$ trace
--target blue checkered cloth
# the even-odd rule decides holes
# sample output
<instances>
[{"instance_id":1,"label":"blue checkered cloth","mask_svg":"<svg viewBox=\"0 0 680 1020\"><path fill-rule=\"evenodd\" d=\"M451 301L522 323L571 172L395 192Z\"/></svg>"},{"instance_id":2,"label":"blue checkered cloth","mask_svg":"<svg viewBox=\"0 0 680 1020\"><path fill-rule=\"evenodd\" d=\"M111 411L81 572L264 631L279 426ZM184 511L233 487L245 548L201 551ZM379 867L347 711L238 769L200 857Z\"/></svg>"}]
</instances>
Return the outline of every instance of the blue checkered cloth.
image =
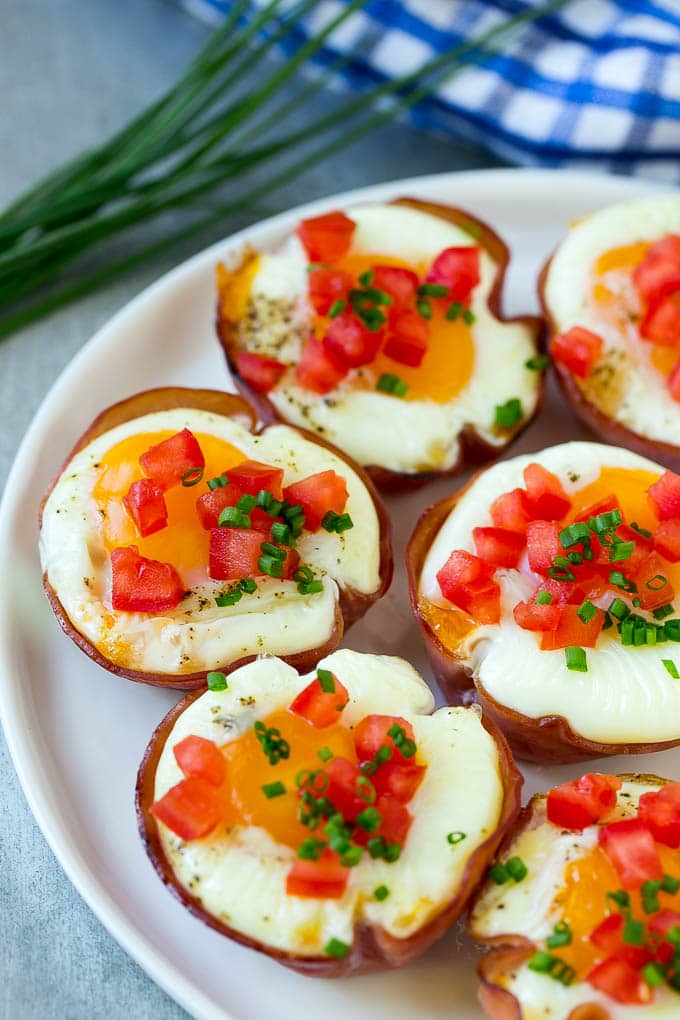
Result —
<instances>
[{"instance_id":1,"label":"blue checkered cloth","mask_svg":"<svg viewBox=\"0 0 680 1020\"><path fill-rule=\"evenodd\" d=\"M490 54L440 86L434 95L414 108L408 116L421 127L468 139L509 161L526 165L565 166L640 174L680 184L680 0L575 0L557 13L525 27L502 44L502 53ZM355 90L417 69L423 62L524 10L539 5L538 0L372 0L339 28L317 59L329 65L343 53L355 54L342 73ZM321 0L285 45L291 54L343 7L343 0ZM188 9L213 21L229 10L230 0L180 0Z\"/></svg>"}]
</instances>

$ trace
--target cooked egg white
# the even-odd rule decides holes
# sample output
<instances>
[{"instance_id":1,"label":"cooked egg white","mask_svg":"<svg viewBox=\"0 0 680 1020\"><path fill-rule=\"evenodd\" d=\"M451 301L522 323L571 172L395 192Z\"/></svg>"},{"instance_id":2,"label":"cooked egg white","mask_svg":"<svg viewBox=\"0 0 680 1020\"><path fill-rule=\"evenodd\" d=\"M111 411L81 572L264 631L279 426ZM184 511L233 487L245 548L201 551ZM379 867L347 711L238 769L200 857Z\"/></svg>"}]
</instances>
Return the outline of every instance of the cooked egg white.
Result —
<instances>
[{"instance_id":1,"label":"cooked egg white","mask_svg":"<svg viewBox=\"0 0 680 1020\"><path fill-rule=\"evenodd\" d=\"M489 444L502 447L508 437L494 429L495 407L514 397L520 398L525 419L533 414L537 401L538 373L526 368L525 363L534 353L534 330L521 323L501 323L486 306L499 266L483 248L481 252L481 281L473 293L471 307L476 320L472 326L472 365L461 389L443 403L430 399L403 400L366 388L356 388L357 373L352 372L336 390L322 398L296 384L293 371L287 372L268 396L284 419L317 431L363 464L379 465L398 472L442 471L456 463L460 450L459 434L465 425L472 425ZM299 240L293 235L277 253L260 255L250 287L248 311L257 325L253 331L245 316L237 332L236 345L291 363L298 362L308 329L311 310L307 300L308 258ZM476 244L471 234L433 215L399 205L372 205L348 209L347 213L357 225L349 255L375 255L376 264L386 257L399 258L424 272L443 248ZM447 369L452 378L457 373L463 345L468 343L467 326L451 322L451 346ZM403 366L386 358L381 371L403 374ZM432 385L442 386L442 372L438 368Z\"/></svg>"},{"instance_id":2,"label":"cooked egg white","mask_svg":"<svg viewBox=\"0 0 680 1020\"><path fill-rule=\"evenodd\" d=\"M532 824L522 829L504 853L504 857L520 856L528 869L528 876L520 883L507 883L500 886L490 882L484 887L470 915L470 929L474 938L503 940L503 936L523 936L533 942L544 940L563 916L554 901L556 894L564 887L566 865L590 851L597 843L597 826L591 826L580 832L566 832L546 820L544 800L535 807ZM584 982L565 986L545 975L532 971L525 963L514 971L504 985L522 1004L522 1020L565 1020L573 1009L582 1003L598 1003L607 1010L611 1020L650 1018L654 1020L674 1020L678 1016L679 996L665 986L656 989L655 1002L645 1006L623 1006ZM608 822L636 814L639 795L659 787L625 780L619 792L617 807Z\"/></svg>"},{"instance_id":3,"label":"cooked egg white","mask_svg":"<svg viewBox=\"0 0 680 1020\"><path fill-rule=\"evenodd\" d=\"M305 439L288 426L273 426L257 437L233 419L196 409L172 409L131 420L98 437L75 456L60 477L45 505L40 540L41 566L75 628L115 665L139 671L175 675L210 669L261 652L285 655L322 645L332 633L339 588L351 588L368 595L380 586L380 528L373 500L359 477L347 464L331 452ZM165 431L171 435L186 427L196 434L208 434L242 451L244 457L284 468L284 486L320 471L332 469L345 478L349 494L346 508L355 526L342 534L304 533L296 545L303 561L324 581L321 594L299 595L295 582L258 578L258 592L243 597L235 606L217 608L214 599L232 583L213 581L207 576L207 561L199 576L189 578L192 593L173 610L156 615L117 611L110 608L111 574L109 553L104 541L102 510L92 495L101 476L101 461L114 446L136 435ZM203 484L189 490L197 497L207 489Z\"/></svg>"},{"instance_id":4,"label":"cooked egg white","mask_svg":"<svg viewBox=\"0 0 680 1020\"><path fill-rule=\"evenodd\" d=\"M407 938L422 927L454 897L472 852L496 830L502 810L503 792L496 745L482 725L476 709L444 708L429 716L435 704L431 692L417 672L402 659L358 653L344 648L323 659L319 665L334 672L351 697L341 721L351 727L369 714L399 714L413 724L420 760L428 765L425 777L408 808L415 817L399 861L391 864L365 856L352 870L342 899L303 899L286 894L286 875L295 857L293 849L275 842L262 827L237 827L187 844L159 824L163 848L178 880L208 911L235 930L269 947L303 956L320 956L331 937L351 944L359 920L382 927L395 938ZM313 675L302 676L279 660L266 657L237 670L230 677L227 691L205 693L181 714L167 740L157 768L155 788L156 799L182 779L171 749L190 733L224 744L251 730L255 721L290 705L295 696L311 681ZM450 831L466 831L466 838L454 846L446 840ZM372 893L381 884L390 889L388 898L378 903Z\"/></svg>"},{"instance_id":5,"label":"cooked egg white","mask_svg":"<svg viewBox=\"0 0 680 1020\"><path fill-rule=\"evenodd\" d=\"M659 362L653 345L639 338L640 303L631 279L632 259L640 261L643 255L642 246L636 257L636 246L657 241L669 234L680 232L680 194L663 194L624 202L603 209L577 222L557 248L545 281L545 302L559 333L577 324L601 335L604 342L602 358L589 379L576 381L592 403L633 431L648 438L680 446L680 406L671 396L667 386L667 377L676 358Z\"/></svg>"},{"instance_id":6,"label":"cooked egg white","mask_svg":"<svg viewBox=\"0 0 680 1020\"><path fill-rule=\"evenodd\" d=\"M501 622L497 625L474 626L457 649L457 657L472 670L475 679L496 701L528 717L563 716L575 732L590 740L606 743L641 743L662 741L680 738L680 684L670 676L660 660L674 657L675 644L669 643L657 646L623 647L615 630L601 633L596 648L587 650L588 672L582 673L567 670L564 650L541 651L539 635L518 627L511 612L518 601L528 598L536 588L537 578L529 571L525 557L518 570L499 569L495 575L501 589ZM476 526L491 526L490 505L501 494L523 485L523 468L534 461L558 475L568 495L596 480L603 466L637 469L661 474L664 468L625 449L576 441L505 461L486 469L462 496L437 535L427 555L419 584L419 594L436 605L453 608L443 597L435 576L455 548L475 552L472 531ZM613 595L603 600L607 606Z\"/></svg>"}]
</instances>

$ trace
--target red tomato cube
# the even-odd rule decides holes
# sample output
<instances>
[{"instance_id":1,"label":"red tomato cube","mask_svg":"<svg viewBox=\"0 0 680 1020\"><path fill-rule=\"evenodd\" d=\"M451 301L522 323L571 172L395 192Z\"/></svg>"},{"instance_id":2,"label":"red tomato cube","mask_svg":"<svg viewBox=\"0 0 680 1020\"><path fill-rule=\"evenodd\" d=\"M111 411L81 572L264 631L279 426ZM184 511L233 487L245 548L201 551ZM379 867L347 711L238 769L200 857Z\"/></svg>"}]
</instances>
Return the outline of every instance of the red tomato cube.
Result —
<instances>
[{"instance_id":1,"label":"red tomato cube","mask_svg":"<svg viewBox=\"0 0 680 1020\"><path fill-rule=\"evenodd\" d=\"M322 395L328 393L340 384L347 374L347 368L332 357L321 341L310 335L305 344L300 360L296 368L296 379L301 386Z\"/></svg>"},{"instance_id":2,"label":"red tomato cube","mask_svg":"<svg viewBox=\"0 0 680 1020\"><path fill-rule=\"evenodd\" d=\"M521 628L532 631L544 632L555 630L559 623L561 612L559 604L555 602L549 604L521 601L513 609L514 620Z\"/></svg>"},{"instance_id":3,"label":"red tomato cube","mask_svg":"<svg viewBox=\"0 0 680 1020\"><path fill-rule=\"evenodd\" d=\"M652 306L669 294L680 289L680 235L668 235L649 248L644 259L634 268L632 279L642 299Z\"/></svg>"},{"instance_id":4,"label":"red tomato cube","mask_svg":"<svg viewBox=\"0 0 680 1020\"><path fill-rule=\"evenodd\" d=\"M416 312L407 309L395 313L390 317L387 338L382 351L387 356L398 363L417 368L422 362L428 347L430 331L428 321Z\"/></svg>"},{"instance_id":5,"label":"red tomato cube","mask_svg":"<svg viewBox=\"0 0 680 1020\"><path fill-rule=\"evenodd\" d=\"M226 777L226 763L223 755L214 741L195 735L189 735L173 747L173 753L178 765L186 777L194 777L199 778L216 787L221 786Z\"/></svg>"},{"instance_id":6,"label":"red tomato cube","mask_svg":"<svg viewBox=\"0 0 680 1020\"><path fill-rule=\"evenodd\" d=\"M214 786L197 777L188 777L173 787L161 798L153 804L150 810L152 815L183 840L194 840L208 835L219 823L222 813L219 791Z\"/></svg>"},{"instance_id":7,"label":"red tomato cube","mask_svg":"<svg viewBox=\"0 0 680 1020\"><path fill-rule=\"evenodd\" d=\"M528 510L533 518L546 521L561 520L571 507L571 500L566 494L558 477L544 468L539 463L530 463L523 472L527 494L527 502Z\"/></svg>"},{"instance_id":8,"label":"red tomato cube","mask_svg":"<svg viewBox=\"0 0 680 1020\"><path fill-rule=\"evenodd\" d=\"M354 821L357 815L375 800L375 789L371 780L362 774L356 762L352 762L341 756L336 756L325 765L324 771L328 779L328 784L320 795L328 798L347 821Z\"/></svg>"},{"instance_id":9,"label":"red tomato cube","mask_svg":"<svg viewBox=\"0 0 680 1020\"><path fill-rule=\"evenodd\" d=\"M171 610L179 604L185 595L185 588L179 575L172 565L140 556L137 547L118 547L111 552L112 576L112 607L117 610L147 613L158 613Z\"/></svg>"},{"instance_id":10,"label":"red tomato cube","mask_svg":"<svg viewBox=\"0 0 680 1020\"><path fill-rule=\"evenodd\" d=\"M228 506L234 506L245 492L233 485L228 484L209 491L200 496L196 502L197 513L202 526L206 530L217 528L220 515L223 509Z\"/></svg>"},{"instance_id":11,"label":"red tomato cube","mask_svg":"<svg viewBox=\"0 0 680 1020\"><path fill-rule=\"evenodd\" d=\"M565 555L565 551L560 542L558 535L560 528L552 522L538 520L530 522L527 526L526 537L529 566L534 572L547 575L549 570L554 564L554 558Z\"/></svg>"},{"instance_id":12,"label":"red tomato cube","mask_svg":"<svg viewBox=\"0 0 680 1020\"><path fill-rule=\"evenodd\" d=\"M591 773L586 774L575 780L553 788L548 793L546 807L548 821L562 828L581 830L607 817L617 804L617 792L621 786L621 781L617 777L604 774Z\"/></svg>"},{"instance_id":13,"label":"red tomato cube","mask_svg":"<svg viewBox=\"0 0 680 1020\"><path fill-rule=\"evenodd\" d=\"M528 508L527 495L524 489L517 488L496 498L489 509L494 525L512 531L526 533L528 523L532 519Z\"/></svg>"},{"instance_id":14,"label":"red tomato cube","mask_svg":"<svg viewBox=\"0 0 680 1020\"><path fill-rule=\"evenodd\" d=\"M241 351L236 356L235 360L237 373L245 382L258 392L267 393L275 387L288 367L283 363L271 358L251 352Z\"/></svg>"},{"instance_id":15,"label":"red tomato cube","mask_svg":"<svg viewBox=\"0 0 680 1020\"><path fill-rule=\"evenodd\" d=\"M628 560L622 564L624 573L628 573L637 585L637 596L640 600L641 608L651 611L672 602L675 596L675 592L667 577L667 567L658 555L654 552L645 555L645 550L640 549L638 560L627 567Z\"/></svg>"},{"instance_id":16,"label":"red tomato cube","mask_svg":"<svg viewBox=\"0 0 680 1020\"><path fill-rule=\"evenodd\" d=\"M653 343L661 346L674 347L680 342L680 289L662 299L659 303L649 309L640 326L640 333L643 338Z\"/></svg>"},{"instance_id":17,"label":"red tomato cube","mask_svg":"<svg viewBox=\"0 0 680 1020\"><path fill-rule=\"evenodd\" d=\"M350 274L342 270L321 268L317 268L308 274L308 288L310 301L316 312L320 315L326 315L336 301L346 300L350 290L353 286L353 280Z\"/></svg>"},{"instance_id":18,"label":"red tomato cube","mask_svg":"<svg viewBox=\"0 0 680 1020\"><path fill-rule=\"evenodd\" d=\"M680 517L680 476L672 471L666 470L656 482L651 485L648 491L648 497L659 519L663 521L673 518Z\"/></svg>"},{"instance_id":19,"label":"red tomato cube","mask_svg":"<svg viewBox=\"0 0 680 1020\"><path fill-rule=\"evenodd\" d=\"M313 680L299 693L290 706L292 712L305 718L315 727L323 728L333 724L339 722L341 713L347 704L349 699L348 691L335 675L331 674L333 682L333 690L325 691L318 677Z\"/></svg>"},{"instance_id":20,"label":"red tomato cube","mask_svg":"<svg viewBox=\"0 0 680 1020\"><path fill-rule=\"evenodd\" d=\"M215 580L233 580L257 576L263 573L258 565L264 535L257 530L228 527L219 527L210 530L209 561L209 576Z\"/></svg>"},{"instance_id":21,"label":"red tomato cube","mask_svg":"<svg viewBox=\"0 0 680 1020\"><path fill-rule=\"evenodd\" d=\"M284 495L290 504L302 506L305 516L305 528L310 531L317 531L321 527L321 523L328 510L339 514L343 512L349 496L345 479L333 470L328 470L307 477L286 487Z\"/></svg>"},{"instance_id":22,"label":"red tomato cube","mask_svg":"<svg viewBox=\"0 0 680 1020\"><path fill-rule=\"evenodd\" d=\"M638 817L606 824L598 830L598 840L600 847L604 850L619 876L625 889L638 889L646 881L663 879L663 869L652 834L644 821Z\"/></svg>"},{"instance_id":23,"label":"red tomato cube","mask_svg":"<svg viewBox=\"0 0 680 1020\"><path fill-rule=\"evenodd\" d=\"M370 286L387 294L394 300L390 311L399 311L411 306L415 301L419 280L417 274L411 270L405 268L385 265L376 265L372 267L373 278Z\"/></svg>"},{"instance_id":24,"label":"red tomato cube","mask_svg":"<svg viewBox=\"0 0 680 1020\"><path fill-rule=\"evenodd\" d=\"M427 767L413 764L405 764L390 760L379 765L378 769L371 778L378 794L385 795L406 805L412 798L423 780Z\"/></svg>"},{"instance_id":25,"label":"red tomato cube","mask_svg":"<svg viewBox=\"0 0 680 1020\"><path fill-rule=\"evenodd\" d=\"M164 496L164 488L152 479L146 478L133 482L123 500L123 504L135 524L140 536L145 537L167 527L167 508Z\"/></svg>"},{"instance_id":26,"label":"red tomato cube","mask_svg":"<svg viewBox=\"0 0 680 1020\"><path fill-rule=\"evenodd\" d=\"M655 840L668 846L675 848L680 847L680 782L672 782L663 786L657 791L652 791L642 794L639 800L638 818L646 824Z\"/></svg>"},{"instance_id":27,"label":"red tomato cube","mask_svg":"<svg viewBox=\"0 0 680 1020\"><path fill-rule=\"evenodd\" d=\"M330 322L323 340L324 347L331 358L348 369L364 365L374 360L382 341L382 330L370 331L353 312L349 311L339 315Z\"/></svg>"},{"instance_id":28,"label":"red tomato cube","mask_svg":"<svg viewBox=\"0 0 680 1020\"><path fill-rule=\"evenodd\" d=\"M333 211L326 214L301 221L297 228L296 233L301 241L311 262L332 263L347 254L350 248L356 224L341 211Z\"/></svg>"},{"instance_id":29,"label":"red tomato cube","mask_svg":"<svg viewBox=\"0 0 680 1020\"><path fill-rule=\"evenodd\" d=\"M651 959L652 953L644 946L637 946L624 942L623 938L624 924L624 916L618 912L607 916L590 934L589 941L608 956L613 956L625 960L630 966L640 969Z\"/></svg>"},{"instance_id":30,"label":"red tomato cube","mask_svg":"<svg viewBox=\"0 0 680 1020\"><path fill-rule=\"evenodd\" d=\"M246 460L226 472L229 482L241 490L241 492L255 496L262 490L266 490L272 493L274 499L279 500L283 498L282 484L283 480L283 469L251 460Z\"/></svg>"},{"instance_id":31,"label":"red tomato cube","mask_svg":"<svg viewBox=\"0 0 680 1020\"><path fill-rule=\"evenodd\" d=\"M491 577L491 568L478 557L463 550L454 550L445 564L437 573L437 578L443 597L466 612L481 624L491 624L498 623L500 619L500 587Z\"/></svg>"},{"instance_id":32,"label":"red tomato cube","mask_svg":"<svg viewBox=\"0 0 680 1020\"><path fill-rule=\"evenodd\" d=\"M499 567L516 567L520 559L525 545L525 537L522 533L494 527L478 527L473 529L472 536L479 557L489 564Z\"/></svg>"},{"instance_id":33,"label":"red tomato cube","mask_svg":"<svg viewBox=\"0 0 680 1020\"><path fill-rule=\"evenodd\" d=\"M450 247L439 253L433 262L425 278L427 282L448 286L449 291L445 298L449 301L467 302L473 289L480 283L480 251L477 246Z\"/></svg>"},{"instance_id":34,"label":"red tomato cube","mask_svg":"<svg viewBox=\"0 0 680 1020\"><path fill-rule=\"evenodd\" d=\"M603 346L603 341L601 337L589 330L575 325L565 333L555 335L551 342L550 349L553 360L563 365L575 376L584 379L589 376L595 363L600 357Z\"/></svg>"},{"instance_id":35,"label":"red tomato cube","mask_svg":"<svg viewBox=\"0 0 680 1020\"><path fill-rule=\"evenodd\" d=\"M602 610L598 609L596 615L587 623L583 622L577 614L578 605L566 605L561 607L559 622L555 630L543 633L541 644L541 650L554 650L572 646L578 646L586 648L594 648L604 623L605 615Z\"/></svg>"},{"instance_id":36,"label":"red tomato cube","mask_svg":"<svg viewBox=\"0 0 680 1020\"><path fill-rule=\"evenodd\" d=\"M389 735L389 731L394 727L400 727L404 732L406 740L414 742L414 734L412 725L400 716L373 714L364 718L354 729L354 739L356 751L360 761L367 761L373 759L382 747L387 746L392 752L388 760L394 764L402 765L410 765L415 763L415 755L404 756L395 743L395 738Z\"/></svg>"},{"instance_id":37,"label":"red tomato cube","mask_svg":"<svg viewBox=\"0 0 680 1020\"><path fill-rule=\"evenodd\" d=\"M652 1001L653 993L650 987L642 977L640 972L624 959L612 957L597 965L588 975L586 980L595 988L607 995L615 1001L627 1005L646 1004Z\"/></svg>"},{"instance_id":38,"label":"red tomato cube","mask_svg":"<svg viewBox=\"0 0 680 1020\"><path fill-rule=\"evenodd\" d=\"M318 860L295 859L287 875L286 884L286 893L290 896L305 898L334 899L341 898L347 885L349 870L341 865L336 855L327 848Z\"/></svg>"},{"instance_id":39,"label":"red tomato cube","mask_svg":"<svg viewBox=\"0 0 680 1020\"><path fill-rule=\"evenodd\" d=\"M193 434L186 428L173 436L151 447L139 457L139 462L146 475L154 480L165 489L178 485L189 472L193 472L203 468L205 464L204 457L198 442Z\"/></svg>"}]
</instances>

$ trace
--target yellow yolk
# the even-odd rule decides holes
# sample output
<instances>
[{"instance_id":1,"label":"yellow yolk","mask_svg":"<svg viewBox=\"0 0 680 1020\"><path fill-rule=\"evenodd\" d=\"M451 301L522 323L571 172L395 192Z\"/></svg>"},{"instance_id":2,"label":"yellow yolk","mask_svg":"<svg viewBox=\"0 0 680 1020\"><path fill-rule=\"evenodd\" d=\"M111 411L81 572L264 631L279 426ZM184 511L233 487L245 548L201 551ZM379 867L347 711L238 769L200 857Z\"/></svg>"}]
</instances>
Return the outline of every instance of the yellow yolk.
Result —
<instances>
[{"instance_id":1,"label":"yellow yolk","mask_svg":"<svg viewBox=\"0 0 680 1020\"><path fill-rule=\"evenodd\" d=\"M258 826L267 830L275 841L297 849L312 831L298 820L299 803L297 777L301 771L316 771L324 767L318 753L321 748L328 748L334 756L341 756L353 762L357 761L352 734L340 723L318 729L303 718L287 710L281 710L273 713L262 721L266 727L277 728L290 747L290 757L271 766L253 729L222 748L227 761L228 777L227 782L231 792L231 809L229 819L245 826ZM261 787L280 781L287 791L279 796L268 798Z\"/></svg>"},{"instance_id":2,"label":"yellow yolk","mask_svg":"<svg viewBox=\"0 0 680 1020\"><path fill-rule=\"evenodd\" d=\"M251 255L235 270L231 272L221 263L217 265L216 273L217 277L217 287L219 298L219 315L230 322L237 322L246 315L252 282L259 268L261 258L257 255Z\"/></svg>"},{"instance_id":3,"label":"yellow yolk","mask_svg":"<svg viewBox=\"0 0 680 1020\"><path fill-rule=\"evenodd\" d=\"M597 260L595 264L595 275L602 275L613 270L622 269L632 270L644 259L650 247L650 242L638 242L632 244L618 247L603 253Z\"/></svg>"},{"instance_id":4,"label":"yellow yolk","mask_svg":"<svg viewBox=\"0 0 680 1020\"><path fill-rule=\"evenodd\" d=\"M142 556L174 565L187 585L207 578L209 532L202 527L196 511L196 500L207 491L205 481L233 467L245 459L243 452L222 440L207 434L195 434L205 459L205 467L202 482L188 487L177 485L165 493L168 516L168 526L146 537L140 536L122 501L133 482L144 477L138 458L151 447L176 434L172 429L131 436L112 447L100 461L98 478L93 490L93 496L101 515L101 531L104 544L108 551L121 546L135 545Z\"/></svg>"},{"instance_id":5,"label":"yellow yolk","mask_svg":"<svg viewBox=\"0 0 680 1020\"><path fill-rule=\"evenodd\" d=\"M420 400L429 399L439 403L446 403L457 395L469 381L474 368L475 351L472 331L460 315L455 321L446 321L445 314L448 302L440 300L431 300L432 316L429 321L429 339L426 353L419 367L410 367L397 362L381 353L368 365L375 378L372 384L384 373L397 375L409 386L406 400ZM335 262L333 267L349 272L355 279L374 265L386 265L410 269L421 277L427 269L427 265L412 265L400 259L375 255L349 255Z\"/></svg>"},{"instance_id":6,"label":"yellow yolk","mask_svg":"<svg viewBox=\"0 0 680 1020\"><path fill-rule=\"evenodd\" d=\"M609 955L606 950L598 949L589 939L590 934L614 908L605 895L621 888L620 878L606 855L598 846L570 864L566 868L564 885L555 898L555 905L560 913L560 918L567 922L572 932L572 944L554 950L557 955L576 970L576 980L583 980L594 966ZM657 844L657 848L665 874L676 875L680 874L680 852ZM653 915L646 915L643 909L639 891L629 891L632 914L636 919L649 921ZM680 910L680 892L672 894L659 891L659 907Z\"/></svg>"},{"instance_id":7,"label":"yellow yolk","mask_svg":"<svg viewBox=\"0 0 680 1020\"><path fill-rule=\"evenodd\" d=\"M461 610L454 608L444 608L436 605L424 597L420 597L418 601L418 611L422 619L438 639L447 649L454 651L460 643L476 626L474 620Z\"/></svg>"}]
</instances>

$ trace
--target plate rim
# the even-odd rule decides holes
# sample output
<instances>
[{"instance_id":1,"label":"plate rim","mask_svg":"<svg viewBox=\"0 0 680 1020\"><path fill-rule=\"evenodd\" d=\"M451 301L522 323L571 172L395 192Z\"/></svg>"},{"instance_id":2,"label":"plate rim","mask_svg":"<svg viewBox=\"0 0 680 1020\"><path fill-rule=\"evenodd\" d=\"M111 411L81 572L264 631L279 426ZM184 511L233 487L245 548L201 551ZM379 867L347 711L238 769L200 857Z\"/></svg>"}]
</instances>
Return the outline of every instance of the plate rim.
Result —
<instances>
[{"instance_id":1,"label":"plate rim","mask_svg":"<svg viewBox=\"0 0 680 1020\"><path fill-rule=\"evenodd\" d=\"M111 345L115 346L115 333L147 303L162 302L165 294L203 270L205 264L256 235L275 232L300 218L334 206L344 207L359 202L384 200L412 189L425 196L433 189L457 183L464 188L482 180L507 185L515 192L540 186L553 188L556 180L587 191L608 182L613 191L612 202L645 193L676 190L671 185L646 178L617 176L605 172L564 169L506 167L418 175L348 190L298 205L251 224L207 246L161 275L135 295L97 329L61 371L44 396L16 451L0 504L0 576L5 571L10 554L8 535L13 518L24 492L25 462L32 449L38 447L54 405L76 376ZM41 764L33 755L29 735L24 731L21 684L15 683L10 629L11 601L5 589L0 586L0 718L11 758L32 814L66 876L106 930L129 956L176 1002L197 1020L240 1020L235 1014L224 1009L203 993L194 980L164 957L162 951L138 931L133 921L103 887L84 858L64 818L48 797L49 783L40 781Z\"/></svg>"}]
</instances>

